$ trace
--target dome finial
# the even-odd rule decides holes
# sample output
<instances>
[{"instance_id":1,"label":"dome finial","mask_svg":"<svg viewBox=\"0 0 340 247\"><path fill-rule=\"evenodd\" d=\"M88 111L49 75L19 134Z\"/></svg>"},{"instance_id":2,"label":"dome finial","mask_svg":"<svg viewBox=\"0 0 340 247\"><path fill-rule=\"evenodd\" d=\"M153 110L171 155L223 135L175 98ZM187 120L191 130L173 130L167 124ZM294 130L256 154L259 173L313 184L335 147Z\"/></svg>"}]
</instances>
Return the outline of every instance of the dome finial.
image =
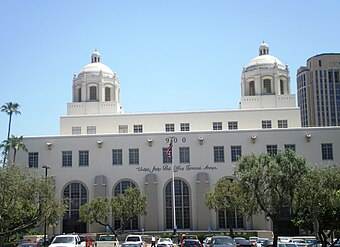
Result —
<instances>
[{"instance_id":1,"label":"dome finial","mask_svg":"<svg viewBox=\"0 0 340 247\"><path fill-rule=\"evenodd\" d=\"M264 39L263 41L259 48L259 56L264 55L269 55L269 48L268 44L264 42Z\"/></svg>"},{"instance_id":2,"label":"dome finial","mask_svg":"<svg viewBox=\"0 0 340 247\"><path fill-rule=\"evenodd\" d=\"M92 54L91 59L91 63L97 63L101 62L101 60L100 62L101 58L100 54L97 50L96 48Z\"/></svg>"}]
</instances>

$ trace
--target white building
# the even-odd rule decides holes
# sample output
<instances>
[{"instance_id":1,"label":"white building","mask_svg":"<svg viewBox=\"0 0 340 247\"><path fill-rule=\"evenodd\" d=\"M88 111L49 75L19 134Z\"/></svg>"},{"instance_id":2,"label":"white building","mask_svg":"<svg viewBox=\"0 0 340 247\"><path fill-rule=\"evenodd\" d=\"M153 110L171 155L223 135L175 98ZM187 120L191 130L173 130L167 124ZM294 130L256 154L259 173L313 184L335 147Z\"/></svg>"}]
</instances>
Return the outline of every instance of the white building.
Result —
<instances>
[{"instance_id":1,"label":"white building","mask_svg":"<svg viewBox=\"0 0 340 247\"><path fill-rule=\"evenodd\" d=\"M224 177L232 177L234 165L239 155L250 153L276 152L280 149L293 148L311 163L340 163L340 153L334 151L340 148L340 127L310 128L301 128L300 113L295 97L290 91L290 79L288 67L273 56L269 55L269 46L263 42L259 49L259 55L243 68L241 83L241 100L239 109L229 110L151 113L124 114L120 102L120 87L117 75L108 67L101 63L100 54L96 51L92 54L91 63L85 66L73 79L73 101L67 105L67 115L60 118L60 136L25 137L24 141L30 153L21 152L16 156L18 160L33 169L42 169L42 165L49 165L48 174L55 177L56 195L71 198L68 212L55 228L55 233L68 232L92 232L105 230L100 226L95 224L91 225L78 222L79 206L99 196L113 197L129 186L138 187L147 198L148 214L131 221L130 229L150 231L173 229L172 210L172 163L174 167L176 200L176 221L178 230L215 230L229 228L226 221L225 212L217 213L205 207L205 193L212 190L218 180ZM271 225L264 215L255 216L247 220L235 212L231 224L233 228L250 229L270 229ZM167 157L166 150L172 137L174 141L172 159ZM112 219L113 226L117 227L120 223Z\"/></svg>"}]
</instances>

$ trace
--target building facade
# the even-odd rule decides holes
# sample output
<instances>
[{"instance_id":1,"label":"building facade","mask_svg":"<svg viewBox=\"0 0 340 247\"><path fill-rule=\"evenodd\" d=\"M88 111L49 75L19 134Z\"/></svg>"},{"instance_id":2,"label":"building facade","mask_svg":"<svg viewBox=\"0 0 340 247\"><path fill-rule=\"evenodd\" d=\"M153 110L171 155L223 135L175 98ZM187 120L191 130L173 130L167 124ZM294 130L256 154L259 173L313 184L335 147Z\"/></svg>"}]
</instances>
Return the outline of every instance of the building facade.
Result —
<instances>
[{"instance_id":1,"label":"building facade","mask_svg":"<svg viewBox=\"0 0 340 247\"><path fill-rule=\"evenodd\" d=\"M340 148L340 127L316 128L301 128L300 111L295 102L295 96L290 91L290 79L288 67L275 57L270 55L268 44L262 43L259 49L259 55L243 68L241 83L241 101L238 109L228 110L152 113L124 113L120 101L120 88L117 74L101 62L101 55L96 50L91 57L91 63L85 66L73 79L73 101L67 105L67 115L60 118L60 136L25 137L24 141L29 151L17 153L17 160L32 169L43 172L42 165L50 165L49 175L54 177L56 194L62 198L69 198L69 207L63 218L56 225L49 228L49 233L76 232L97 232L105 230L100 225L79 223L79 207L97 197L115 197L129 187L139 188L142 194L146 196L148 207L146 216L141 216L131 221L128 230L162 231L173 230L172 181L174 181L176 207L175 205L177 230L220 230L229 228L244 229L271 230L271 222L263 215L259 214L249 218L245 218L237 212L230 212L232 221L227 222L226 212L215 212L205 207L205 193L213 190L215 185L222 178L233 178L234 167L240 155L267 152L273 154L285 149L293 149L311 163L340 163L340 154L334 151ZM173 145L171 158L167 154L167 148L171 140ZM119 228L120 222L111 217L111 222L114 228Z\"/></svg>"},{"instance_id":2,"label":"building facade","mask_svg":"<svg viewBox=\"0 0 340 247\"><path fill-rule=\"evenodd\" d=\"M306 65L299 68L297 72L297 82L298 104L301 110L301 123L303 127L334 126L340 126L340 81L339 77L340 61L340 53L326 53L314 56L308 59Z\"/></svg>"}]
</instances>

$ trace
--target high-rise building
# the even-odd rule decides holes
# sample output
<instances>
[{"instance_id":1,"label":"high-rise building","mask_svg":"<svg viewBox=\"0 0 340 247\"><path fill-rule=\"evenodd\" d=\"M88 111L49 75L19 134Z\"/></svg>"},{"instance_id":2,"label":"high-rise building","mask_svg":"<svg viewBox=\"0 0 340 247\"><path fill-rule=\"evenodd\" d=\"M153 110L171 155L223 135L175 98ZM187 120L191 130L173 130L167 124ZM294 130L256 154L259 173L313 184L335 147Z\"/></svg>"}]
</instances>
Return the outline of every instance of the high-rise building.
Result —
<instances>
[{"instance_id":1,"label":"high-rise building","mask_svg":"<svg viewBox=\"0 0 340 247\"><path fill-rule=\"evenodd\" d=\"M303 127L335 126L340 126L340 82L339 78L340 60L340 53L327 53L314 56L308 59L306 66L301 66L297 71L297 83L298 105L301 111L301 123Z\"/></svg>"}]
</instances>

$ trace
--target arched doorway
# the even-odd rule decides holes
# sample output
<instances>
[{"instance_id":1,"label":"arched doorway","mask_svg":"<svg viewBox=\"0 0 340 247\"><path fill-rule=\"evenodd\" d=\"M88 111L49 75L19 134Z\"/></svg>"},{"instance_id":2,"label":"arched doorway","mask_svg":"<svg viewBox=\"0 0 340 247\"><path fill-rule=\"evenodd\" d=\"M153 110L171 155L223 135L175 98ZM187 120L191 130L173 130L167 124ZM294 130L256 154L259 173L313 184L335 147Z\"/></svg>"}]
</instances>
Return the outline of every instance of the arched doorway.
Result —
<instances>
[{"instance_id":1,"label":"arched doorway","mask_svg":"<svg viewBox=\"0 0 340 247\"><path fill-rule=\"evenodd\" d=\"M175 203L176 223L177 229L191 229L190 204L190 196L189 187L185 181L177 179L176 178L174 182L175 192ZM166 224L166 229L173 229L173 208L172 203L173 205L172 180L165 186L165 202Z\"/></svg>"},{"instance_id":2,"label":"arched doorway","mask_svg":"<svg viewBox=\"0 0 340 247\"><path fill-rule=\"evenodd\" d=\"M79 222L79 208L88 202L87 190L83 184L77 182L73 182L66 186L63 192L63 199L67 199L68 207L64 214L63 220L63 224L62 233L84 233L87 231L86 227L86 223Z\"/></svg>"},{"instance_id":3,"label":"arched doorway","mask_svg":"<svg viewBox=\"0 0 340 247\"><path fill-rule=\"evenodd\" d=\"M116 185L113 192L113 196L117 196L124 193L125 190L131 187L131 188L135 188L137 187L136 184L131 181L127 180L123 180ZM131 219L129 224L125 226L125 230L138 230L138 217L134 217L136 218ZM121 223L120 219L115 219L114 222L114 226L115 230L119 229L121 227Z\"/></svg>"}]
</instances>

